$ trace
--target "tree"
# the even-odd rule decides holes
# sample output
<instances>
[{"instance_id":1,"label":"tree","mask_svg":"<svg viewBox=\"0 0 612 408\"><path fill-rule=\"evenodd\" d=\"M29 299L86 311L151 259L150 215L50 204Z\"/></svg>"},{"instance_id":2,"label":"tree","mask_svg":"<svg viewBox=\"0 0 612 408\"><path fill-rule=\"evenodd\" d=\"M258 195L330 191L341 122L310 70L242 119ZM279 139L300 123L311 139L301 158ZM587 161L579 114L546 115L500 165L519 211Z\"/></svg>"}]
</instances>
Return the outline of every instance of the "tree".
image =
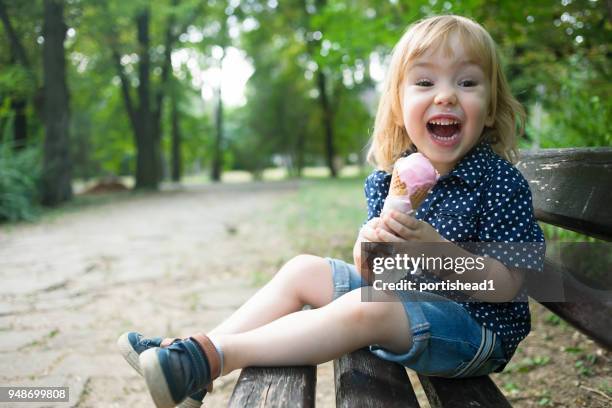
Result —
<instances>
[{"instance_id":1,"label":"tree","mask_svg":"<svg viewBox=\"0 0 612 408\"><path fill-rule=\"evenodd\" d=\"M46 205L55 205L68 200L72 197L71 179L71 161L69 151L69 96L66 81L66 69L64 44L67 28L63 18L63 2L59 0L44 0L44 20L43 33L44 37L43 56L44 100L44 120L46 131L44 150L42 196L42 202Z\"/></svg>"},{"instance_id":2,"label":"tree","mask_svg":"<svg viewBox=\"0 0 612 408\"><path fill-rule=\"evenodd\" d=\"M171 155L172 158L171 163L171 177L172 181L177 182L181 181L182 173L181 136L178 103L178 97L176 88L176 84L174 84L171 96Z\"/></svg>"},{"instance_id":3,"label":"tree","mask_svg":"<svg viewBox=\"0 0 612 408\"><path fill-rule=\"evenodd\" d=\"M33 105L36 112L42 119L42 111L40 102L41 98L42 90L39 86L39 82L30 58L26 52L22 39L13 24L9 15L9 10L5 4L4 0L0 0L0 16L9 46L9 62L10 68L5 72L12 73L12 79L8 95L13 113L13 145L16 151L26 146L28 137L28 127L27 106L29 102ZM15 14L23 13L21 5L13 5ZM20 78L15 81L15 77ZM31 13L32 9L27 11Z\"/></svg>"},{"instance_id":4,"label":"tree","mask_svg":"<svg viewBox=\"0 0 612 408\"><path fill-rule=\"evenodd\" d=\"M202 3L198 2L187 11L183 10L183 21L179 24L176 17L180 0L172 0L166 16L163 47L152 46L150 29L151 13L150 3L146 1L137 2L134 18L137 29L138 70L137 91L137 104L133 99L131 91L132 84L122 61L121 45L119 40L120 36L116 26L110 34L110 42L113 61L121 83L121 90L135 140L137 158L136 163L136 188L157 189L162 176L161 139L161 119L163 115L164 99L167 94L172 67L171 62L172 51L180 34L184 33L191 24L201 13ZM151 54L158 48L163 48L162 55L155 59L161 61L154 67L160 71L158 82L154 85L151 80L151 73L153 69Z\"/></svg>"}]
</instances>

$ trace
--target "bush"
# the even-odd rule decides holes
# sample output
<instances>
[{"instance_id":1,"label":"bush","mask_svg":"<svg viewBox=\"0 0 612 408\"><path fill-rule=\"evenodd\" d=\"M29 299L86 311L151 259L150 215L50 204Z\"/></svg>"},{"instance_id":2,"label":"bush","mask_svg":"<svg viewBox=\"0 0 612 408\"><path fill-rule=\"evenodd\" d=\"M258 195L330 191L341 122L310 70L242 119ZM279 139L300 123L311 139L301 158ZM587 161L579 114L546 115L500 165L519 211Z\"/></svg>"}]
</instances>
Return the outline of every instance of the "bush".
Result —
<instances>
[{"instance_id":1,"label":"bush","mask_svg":"<svg viewBox=\"0 0 612 408\"><path fill-rule=\"evenodd\" d=\"M39 202L38 189L40 178L40 150L36 147L28 147L19 151L14 151L11 145L6 143L0 143L0 222L24 220L33 220L39 213Z\"/></svg>"}]
</instances>

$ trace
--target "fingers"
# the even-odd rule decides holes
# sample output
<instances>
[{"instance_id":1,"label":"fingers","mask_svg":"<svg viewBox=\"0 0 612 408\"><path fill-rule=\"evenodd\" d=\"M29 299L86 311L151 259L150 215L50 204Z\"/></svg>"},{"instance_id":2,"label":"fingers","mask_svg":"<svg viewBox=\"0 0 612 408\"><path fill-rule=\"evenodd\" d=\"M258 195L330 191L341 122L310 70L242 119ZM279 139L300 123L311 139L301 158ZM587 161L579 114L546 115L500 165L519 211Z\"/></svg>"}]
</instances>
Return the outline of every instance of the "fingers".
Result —
<instances>
[{"instance_id":1,"label":"fingers","mask_svg":"<svg viewBox=\"0 0 612 408\"><path fill-rule=\"evenodd\" d=\"M385 219L385 223L389 230L398 236L403 238L405 240L409 240L415 238L415 230L408 228L393 218L389 217Z\"/></svg>"},{"instance_id":2,"label":"fingers","mask_svg":"<svg viewBox=\"0 0 612 408\"><path fill-rule=\"evenodd\" d=\"M362 228L361 233L360 232L361 237L364 241L377 242L379 241L375 229L368 226L364 226L364 228Z\"/></svg>"},{"instance_id":3,"label":"fingers","mask_svg":"<svg viewBox=\"0 0 612 408\"><path fill-rule=\"evenodd\" d=\"M392 210L382 216L382 218L374 218L367 222L362 228L360 234L361 239L373 242L393 242L418 241L424 239L424 226L426 224L410 215Z\"/></svg>"},{"instance_id":4,"label":"fingers","mask_svg":"<svg viewBox=\"0 0 612 408\"><path fill-rule=\"evenodd\" d=\"M359 235L363 241L381 242L376 233L376 229L382 224L380 217L375 217L370 220L364 225L360 231Z\"/></svg>"},{"instance_id":5,"label":"fingers","mask_svg":"<svg viewBox=\"0 0 612 408\"><path fill-rule=\"evenodd\" d=\"M384 215L382 219L386 222L388 217L394 219L403 225L408 228L415 230L419 228L420 221L410 215L397 211L390 211L389 213Z\"/></svg>"},{"instance_id":6,"label":"fingers","mask_svg":"<svg viewBox=\"0 0 612 408\"><path fill-rule=\"evenodd\" d=\"M386 242L405 242L406 240L395 235L382 228L377 228L376 232L379 238L379 241Z\"/></svg>"},{"instance_id":7,"label":"fingers","mask_svg":"<svg viewBox=\"0 0 612 408\"><path fill-rule=\"evenodd\" d=\"M406 240L418 239L420 232L420 221L409 215L395 211L391 211L383 216L383 221L389 230L398 236L403 238Z\"/></svg>"}]
</instances>

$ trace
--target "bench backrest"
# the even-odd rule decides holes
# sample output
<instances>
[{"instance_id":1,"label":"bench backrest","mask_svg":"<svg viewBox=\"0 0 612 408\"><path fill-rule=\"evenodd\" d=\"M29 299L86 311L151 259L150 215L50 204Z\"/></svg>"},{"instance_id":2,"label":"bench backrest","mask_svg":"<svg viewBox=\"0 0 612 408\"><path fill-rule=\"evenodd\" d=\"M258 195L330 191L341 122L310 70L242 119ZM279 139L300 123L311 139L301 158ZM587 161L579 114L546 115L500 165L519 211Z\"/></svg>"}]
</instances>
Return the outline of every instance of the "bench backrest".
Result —
<instances>
[{"instance_id":1,"label":"bench backrest","mask_svg":"<svg viewBox=\"0 0 612 408\"><path fill-rule=\"evenodd\" d=\"M523 153L517 167L529 182L533 195L535 213L538 220L608 241L612 240L612 148L571 148L569 149L548 149Z\"/></svg>"},{"instance_id":2,"label":"bench backrest","mask_svg":"<svg viewBox=\"0 0 612 408\"><path fill-rule=\"evenodd\" d=\"M612 240L612 148L572 148L568 149L549 149L523 153L517 167L529 182L532 192L536 218L542 222L554 225L607 241ZM612 349L612 300L610 294L605 292L603 296L593 296L593 289L568 275L568 266L547 261L545 267L545 275L564 276L564 290L569 302L540 302L545 306L607 349Z\"/></svg>"}]
</instances>

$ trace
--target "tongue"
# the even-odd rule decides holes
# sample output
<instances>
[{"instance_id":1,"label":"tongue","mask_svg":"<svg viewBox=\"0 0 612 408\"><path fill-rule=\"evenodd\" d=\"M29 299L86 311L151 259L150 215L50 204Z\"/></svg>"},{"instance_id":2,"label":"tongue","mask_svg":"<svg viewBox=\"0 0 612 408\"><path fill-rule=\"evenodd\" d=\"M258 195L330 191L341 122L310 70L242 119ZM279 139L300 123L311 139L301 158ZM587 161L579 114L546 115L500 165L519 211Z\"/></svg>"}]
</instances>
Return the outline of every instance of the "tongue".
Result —
<instances>
[{"instance_id":1,"label":"tongue","mask_svg":"<svg viewBox=\"0 0 612 408\"><path fill-rule=\"evenodd\" d=\"M451 125L440 125L432 124L430 125L431 129L431 132L437 136L439 137L443 137L447 138L450 137L458 131L459 127L459 126L455 124Z\"/></svg>"}]
</instances>

